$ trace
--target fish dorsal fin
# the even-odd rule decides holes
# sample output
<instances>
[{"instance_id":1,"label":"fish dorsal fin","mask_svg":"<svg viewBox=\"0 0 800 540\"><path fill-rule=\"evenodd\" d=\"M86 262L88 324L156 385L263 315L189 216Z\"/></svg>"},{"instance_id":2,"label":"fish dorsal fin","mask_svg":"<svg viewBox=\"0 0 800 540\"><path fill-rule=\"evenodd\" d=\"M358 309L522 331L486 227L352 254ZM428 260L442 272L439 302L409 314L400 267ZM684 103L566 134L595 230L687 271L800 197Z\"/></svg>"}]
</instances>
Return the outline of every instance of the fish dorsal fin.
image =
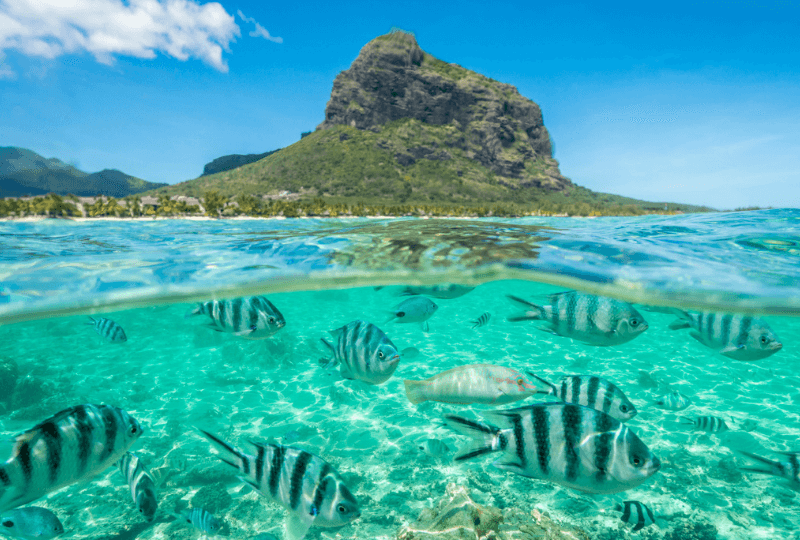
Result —
<instances>
[{"instance_id":1,"label":"fish dorsal fin","mask_svg":"<svg viewBox=\"0 0 800 540\"><path fill-rule=\"evenodd\" d=\"M330 330L329 333L334 339L338 339L341 334L345 332L347 325L340 327L333 330Z\"/></svg>"}]
</instances>

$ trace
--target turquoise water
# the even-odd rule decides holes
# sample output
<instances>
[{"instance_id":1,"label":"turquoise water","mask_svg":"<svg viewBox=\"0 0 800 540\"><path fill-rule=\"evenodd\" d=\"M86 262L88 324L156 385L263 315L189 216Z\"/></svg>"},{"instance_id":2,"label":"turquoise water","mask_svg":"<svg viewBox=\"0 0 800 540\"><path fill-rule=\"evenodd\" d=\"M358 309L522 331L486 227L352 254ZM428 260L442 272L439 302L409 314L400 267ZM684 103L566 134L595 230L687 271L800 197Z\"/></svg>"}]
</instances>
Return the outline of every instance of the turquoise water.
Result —
<instances>
[{"instance_id":1,"label":"turquoise water","mask_svg":"<svg viewBox=\"0 0 800 540\"><path fill-rule=\"evenodd\" d=\"M0 397L0 428L7 436L23 431L58 411L80 403L110 403L131 412L147 430L132 449L148 465L159 487L159 514L154 524L145 524L133 506L126 482L113 467L89 482L73 485L35 503L56 512L73 538L197 538L201 532L174 522L169 512L202 505L227 523L221 536L246 539L267 531L280 538L285 510L247 489L211 453L195 427L211 430L242 449L249 440L292 443L324 458L339 470L361 504L362 517L340 529L311 528L307 538L394 538L447 495L448 484L464 485L478 504L498 508L507 518L498 538L537 538L517 522L541 514L583 531L587 538L681 538L686 528L713 525L718 539L800 538L797 492L781 478L739 472L738 449L777 459L773 451L800 450L800 357L800 210L622 219L413 220L51 221L0 223L0 358L17 363L16 390ZM402 379L424 379L454 366L487 362L533 372L551 381L568 374L600 375L617 384L640 411L628 424L662 461L661 471L635 489L616 495L590 495L494 469L490 457L455 463L451 457L468 441L442 426L442 416L454 412L468 416L492 406L459 406L428 402L415 406L406 399ZM505 319L520 310L505 297L510 293L536 302L571 287L640 304L761 314L781 339L783 350L757 362L737 362L710 350L681 330L668 329L675 316L641 308L650 328L634 340L616 347L595 347L537 330L537 322L509 322ZM323 370L317 361L327 354L319 341L331 330L359 318L379 325L399 348L414 347L421 353L402 360L392 378L378 387L342 379L338 370ZM195 301L263 293L284 314L287 326L265 341L250 341L206 328L199 319L184 319ZM403 284L471 284L477 288L456 299L439 299L427 333L415 324L385 323ZM641 500L656 512L657 524L634 534L613 507L624 500ZM98 312L122 325L129 340L121 345L104 342L85 321ZM732 429L718 435L692 431L679 420L704 415L722 416ZM661 410L651 403L671 389L690 397L694 405L678 413ZM430 438L442 440L452 450L442 457L420 452L419 443ZM471 322L486 311L492 316L488 325L473 330ZM536 396L505 408L544 400Z\"/></svg>"}]
</instances>

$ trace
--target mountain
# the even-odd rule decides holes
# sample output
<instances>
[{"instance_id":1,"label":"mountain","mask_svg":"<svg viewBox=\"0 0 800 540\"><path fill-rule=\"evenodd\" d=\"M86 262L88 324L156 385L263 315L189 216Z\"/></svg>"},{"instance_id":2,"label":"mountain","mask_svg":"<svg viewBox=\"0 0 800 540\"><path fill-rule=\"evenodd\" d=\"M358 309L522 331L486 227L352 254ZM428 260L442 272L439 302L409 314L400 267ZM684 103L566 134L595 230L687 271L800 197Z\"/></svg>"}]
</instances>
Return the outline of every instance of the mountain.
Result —
<instances>
[{"instance_id":1,"label":"mountain","mask_svg":"<svg viewBox=\"0 0 800 540\"><path fill-rule=\"evenodd\" d=\"M167 184L148 182L113 169L109 169L90 174L82 171L55 158L47 159L28 149L13 147L0 147L0 197L15 197L53 193L61 195L73 194L79 196L105 195L117 198L158 188Z\"/></svg>"},{"instance_id":2,"label":"mountain","mask_svg":"<svg viewBox=\"0 0 800 540\"><path fill-rule=\"evenodd\" d=\"M245 155L237 154L228 155L217 158L205 165L201 176L206 176L234 169L250 163L258 161L278 151L280 149L258 154L249 154Z\"/></svg>"}]
</instances>

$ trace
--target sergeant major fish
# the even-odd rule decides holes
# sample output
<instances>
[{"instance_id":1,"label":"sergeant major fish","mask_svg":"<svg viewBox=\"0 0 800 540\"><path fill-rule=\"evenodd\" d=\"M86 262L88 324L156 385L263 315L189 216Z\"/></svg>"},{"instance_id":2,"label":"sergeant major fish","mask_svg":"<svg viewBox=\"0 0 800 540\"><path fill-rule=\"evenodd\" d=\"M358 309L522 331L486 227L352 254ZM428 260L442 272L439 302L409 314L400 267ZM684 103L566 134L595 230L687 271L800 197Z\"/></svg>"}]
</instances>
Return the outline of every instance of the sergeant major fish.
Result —
<instances>
[{"instance_id":1,"label":"sergeant major fish","mask_svg":"<svg viewBox=\"0 0 800 540\"><path fill-rule=\"evenodd\" d=\"M57 537L64 533L63 525L53 512L44 508L32 506L5 511L0 514L0 534L24 540L47 540Z\"/></svg>"},{"instance_id":2,"label":"sergeant major fish","mask_svg":"<svg viewBox=\"0 0 800 540\"><path fill-rule=\"evenodd\" d=\"M268 338L280 330L287 324L280 311L269 300L260 296L224 300L216 300L200 303L187 314L187 318L197 315L207 315L211 320L207 326L217 331L230 333L243 338L255 340Z\"/></svg>"},{"instance_id":3,"label":"sergeant major fish","mask_svg":"<svg viewBox=\"0 0 800 540\"><path fill-rule=\"evenodd\" d=\"M800 452L780 452L785 458L776 462L744 451L739 452L754 462L755 466L744 467L740 467L740 470L762 474L767 474L786 479L795 490L800 490Z\"/></svg>"},{"instance_id":4,"label":"sergeant major fish","mask_svg":"<svg viewBox=\"0 0 800 540\"><path fill-rule=\"evenodd\" d=\"M187 512L181 513L172 513L176 518L188 524L192 525L204 533L214 535L221 529L223 523L209 512L201 508L190 508Z\"/></svg>"},{"instance_id":5,"label":"sergeant major fish","mask_svg":"<svg viewBox=\"0 0 800 540\"><path fill-rule=\"evenodd\" d=\"M245 454L207 431L200 430L220 454L220 460L241 472L241 478L262 495L289 510L286 528L288 540L301 540L312 525L324 527L340 527L358 518L361 513L358 503L340 476L332 466L319 457L297 448L273 444L250 443L256 448L256 455Z\"/></svg>"},{"instance_id":6,"label":"sergeant major fish","mask_svg":"<svg viewBox=\"0 0 800 540\"><path fill-rule=\"evenodd\" d=\"M329 359L323 359L325 370L339 364L342 377L346 379L356 379L369 384L381 384L390 378L396 369L401 358L400 354L392 342L378 327L371 323L358 320L330 332L334 340L333 345L324 339L320 340L333 352L333 357Z\"/></svg>"},{"instance_id":7,"label":"sergeant major fish","mask_svg":"<svg viewBox=\"0 0 800 540\"><path fill-rule=\"evenodd\" d=\"M0 512L20 506L66 486L89 478L116 462L141 435L142 428L137 420L121 409L106 405L83 404L62 411L13 438L9 457L0 466Z\"/></svg>"},{"instance_id":8,"label":"sergeant major fish","mask_svg":"<svg viewBox=\"0 0 800 540\"><path fill-rule=\"evenodd\" d=\"M478 328L484 326L488 324L491 318L491 313L485 312L475 320L469 322L472 324L472 329Z\"/></svg>"},{"instance_id":9,"label":"sergeant major fish","mask_svg":"<svg viewBox=\"0 0 800 540\"><path fill-rule=\"evenodd\" d=\"M419 444L419 449L427 455L433 457L441 457L449 453L451 450L445 443L438 439L426 439Z\"/></svg>"},{"instance_id":10,"label":"sergeant major fish","mask_svg":"<svg viewBox=\"0 0 800 540\"><path fill-rule=\"evenodd\" d=\"M421 381L411 380L404 380L406 395L411 403L416 404L428 401L456 404L468 404L477 403L494 405L510 403L526 398L538 392L547 392L514 369L488 364L475 364L453 368Z\"/></svg>"},{"instance_id":11,"label":"sergeant major fish","mask_svg":"<svg viewBox=\"0 0 800 540\"><path fill-rule=\"evenodd\" d=\"M633 532L638 531L645 527L655 523L655 517L652 511L649 507L638 501L625 501L622 505L617 504L614 510L623 512L620 519L625 523L634 525Z\"/></svg>"},{"instance_id":12,"label":"sergeant major fish","mask_svg":"<svg viewBox=\"0 0 800 540\"><path fill-rule=\"evenodd\" d=\"M686 425L692 425L695 430L703 431L709 433L714 433L728 431L729 428L723 419L713 416L701 416L693 419L689 418L684 418L680 421Z\"/></svg>"},{"instance_id":13,"label":"sergeant major fish","mask_svg":"<svg viewBox=\"0 0 800 540\"><path fill-rule=\"evenodd\" d=\"M438 307L434 302L427 298L422 296L414 296L405 300L395 307L391 317L388 322L393 320L400 323L419 323L424 331L429 331L428 319L435 313Z\"/></svg>"},{"instance_id":14,"label":"sergeant major fish","mask_svg":"<svg viewBox=\"0 0 800 540\"><path fill-rule=\"evenodd\" d=\"M550 295L550 305L541 306L511 295L507 295L509 299L522 305L529 310L524 313L508 318L508 321L545 320L549 325L538 328L547 332L566 337L594 346L610 346L623 344L637 337L648 328L648 324L639 312L629 304L610 298L592 295L575 291L569 291Z\"/></svg>"},{"instance_id":15,"label":"sergeant major fish","mask_svg":"<svg viewBox=\"0 0 800 540\"><path fill-rule=\"evenodd\" d=\"M122 457L119 463L119 470L129 483L132 499L137 509L147 521L153 521L157 508L157 496L153 479L139 458L134 454L130 452L126 452Z\"/></svg>"},{"instance_id":16,"label":"sergeant major fish","mask_svg":"<svg viewBox=\"0 0 800 540\"><path fill-rule=\"evenodd\" d=\"M666 410L675 411L679 411L688 408L691 404L691 400L687 397L677 391L672 391L667 394L659 398L654 402L656 406Z\"/></svg>"},{"instance_id":17,"label":"sergeant major fish","mask_svg":"<svg viewBox=\"0 0 800 540\"><path fill-rule=\"evenodd\" d=\"M709 312L691 313L679 310L673 310L680 318L669 325L669 329L693 328L689 335L709 348L731 359L743 361L753 361L765 358L781 350L782 344L766 322L755 317Z\"/></svg>"},{"instance_id":18,"label":"sergeant major fish","mask_svg":"<svg viewBox=\"0 0 800 540\"><path fill-rule=\"evenodd\" d=\"M502 452L504 459L493 462L494 467L521 475L552 482L587 493L615 493L636 487L658 471L661 465L659 460L632 430L612 417L599 411L578 405L562 403L544 403L508 410L487 411L483 414L501 427L452 415L445 416L445 423L453 429L474 439L474 445L456 456L455 460L460 461L495 452Z\"/></svg>"},{"instance_id":19,"label":"sergeant major fish","mask_svg":"<svg viewBox=\"0 0 800 540\"><path fill-rule=\"evenodd\" d=\"M636 416L638 411L634 405L617 386L603 378L595 376L567 376L561 377L560 384L554 385L530 372L529 375L549 386L551 394L566 402L586 406L610 415L621 422L625 422Z\"/></svg>"},{"instance_id":20,"label":"sergeant major fish","mask_svg":"<svg viewBox=\"0 0 800 540\"><path fill-rule=\"evenodd\" d=\"M123 343L127 341L127 337L123 329L119 324L108 318L100 318L96 319L89 317L92 321L85 324L92 325L97 333L99 335L105 340L111 343Z\"/></svg>"}]
</instances>

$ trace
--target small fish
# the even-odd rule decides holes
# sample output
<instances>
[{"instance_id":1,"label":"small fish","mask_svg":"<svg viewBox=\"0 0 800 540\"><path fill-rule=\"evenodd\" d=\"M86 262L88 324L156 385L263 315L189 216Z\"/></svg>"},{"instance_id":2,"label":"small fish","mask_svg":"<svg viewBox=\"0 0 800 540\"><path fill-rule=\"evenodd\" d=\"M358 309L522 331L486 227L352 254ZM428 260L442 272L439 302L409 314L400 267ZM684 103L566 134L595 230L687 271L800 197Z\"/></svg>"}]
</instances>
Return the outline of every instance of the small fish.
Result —
<instances>
[{"instance_id":1,"label":"small fish","mask_svg":"<svg viewBox=\"0 0 800 540\"><path fill-rule=\"evenodd\" d=\"M96 332L105 340L111 343L123 343L127 341L127 337L121 326L112 320L107 318L101 318L95 319L90 316L91 322L85 323L93 326Z\"/></svg>"},{"instance_id":2,"label":"small fish","mask_svg":"<svg viewBox=\"0 0 800 540\"><path fill-rule=\"evenodd\" d=\"M420 323L424 331L429 331L428 320L436 311L438 307L434 302L427 298L422 296L414 296L405 300L395 307L391 317L387 322L394 320L399 323Z\"/></svg>"},{"instance_id":3,"label":"small fish","mask_svg":"<svg viewBox=\"0 0 800 540\"><path fill-rule=\"evenodd\" d=\"M333 345L324 339L320 340L333 352L333 358L320 360L324 365L324 369L328 369L339 364L342 377L346 379L356 379L369 384L381 384L390 378L398 366L401 356L397 349L391 341L378 327L371 323L358 320L330 332L334 340Z\"/></svg>"},{"instance_id":4,"label":"small fish","mask_svg":"<svg viewBox=\"0 0 800 540\"><path fill-rule=\"evenodd\" d=\"M634 525L632 531L638 531L645 527L655 523L655 517L652 511L649 507L638 501L625 501L622 505L617 504L614 510L623 512L621 518L624 523Z\"/></svg>"},{"instance_id":5,"label":"small fish","mask_svg":"<svg viewBox=\"0 0 800 540\"><path fill-rule=\"evenodd\" d=\"M715 433L727 431L730 429L729 428L723 419L713 416L701 416L693 419L689 418L683 418L682 423L686 425L693 425L695 430L703 431L709 433Z\"/></svg>"},{"instance_id":6,"label":"small fish","mask_svg":"<svg viewBox=\"0 0 800 540\"><path fill-rule=\"evenodd\" d=\"M217 300L200 303L187 314L187 318L197 315L206 315L210 317L209 327L216 331L230 333L243 338L255 340L268 338L286 326L286 322L280 311L266 298L258 296L225 300Z\"/></svg>"},{"instance_id":7,"label":"small fish","mask_svg":"<svg viewBox=\"0 0 800 540\"><path fill-rule=\"evenodd\" d=\"M638 412L635 406L617 386L603 378L594 376L563 376L558 385L554 385L532 373L528 372L529 375L550 387L550 393L565 402L586 406L610 415L621 422L629 420L635 416Z\"/></svg>"},{"instance_id":8,"label":"small fish","mask_svg":"<svg viewBox=\"0 0 800 540\"><path fill-rule=\"evenodd\" d=\"M729 358L742 361L753 361L765 358L781 350L782 344L766 322L754 317L711 312L691 313L679 310L673 311L680 318L670 324L669 328L673 330L688 328L692 328L691 336L705 346Z\"/></svg>"},{"instance_id":9,"label":"small fish","mask_svg":"<svg viewBox=\"0 0 800 540\"><path fill-rule=\"evenodd\" d=\"M300 439L301 436L298 430L290 430L283 435L283 440L286 442L293 442L299 439Z\"/></svg>"},{"instance_id":10,"label":"small fish","mask_svg":"<svg viewBox=\"0 0 800 540\"><path fill-rule=\"evenodd\" d=\"M747 467L740 467L740 470L762 474L767 474L786 479L794 489L800 489L800 452L779 452L786 458L778 461L774 461L746 452L741 451L739 452L757 464L755 466Z\"/></svg>"},{"instance_id":11,"label":"small fish","mask_svg":"<svg viewBox=\"0 0 800 540\"><path fill-rule=\"evenodd\" d=\"M610 346L623 344L642 334L648 327L646 320L637 310L627 303L610 298L572 291L550 295L550 305L541 306L511 295L507 295L509 299L526 307L528 311L507 319L511 321L542 320L550 323L538 329L554 334L571 338L593 346Z\"/></svg>"},{"instance_id":12,"label":"small fish","mask_svg":"<svg viewBox=\"0 0 800 540\"><path fill-rule=\"evenodd\" d=\"M63 525L55 514L51 511L40 507L33 506L5 511L0 516L0 535L4 535L25 540L47 540L57 537L64 533Z\"/></svg>"},{"instance_id":13,"label":"small fish","mask_svg":"<svg viewBox=\"0 0 800 540\"><path fill-rule=\"evenodd\" d=\"M608 494L632 489L646 480L660 469L660 461L631 429L605 413L586 407L565 403L543 403L514 409L487 411L483 413L486 417L499 423L500 427L487 423L451 415L445 416L445 423L451 428L473 439L473 445L456 455L455 462L501 451L505 459L493 462L494 467L525 476L551 482L587 493Z\"/></svg>"},{"instance_id":14,"label":"small fish","mask_svg":"<svg viewBox=\"0 0 800 540\"><path fill-rule=\"evenodd\" d=\"M286 527L287 537L292 540L302 539L312 525L324 527L340 527L358 518L361 514L358 503L336 470L322 458L297 448L273 444L250 443L256 448L256 455L249 455L237 449L210 433L200 430L220 454L219 458L225 463L238 470L243 480L267 499L278 503L289 511Z\"/></svg>"},{"instance_id":15,"label":"small fish","mask_svg":"<svg viewBox=\"0 0 800 540\"><path fill-rule=\"evenodd\" d=\"M130 452L126 452L122 457L119 463L119 467L120 471L127 481L130 487L132 499L137 509L147 521L153 521L157 508L157 497L155 487L155 482L139 458L134 454Z\"/></svg>"},{"instance_id":16,"label":"small fish","mask_svg":"<svg viewBox=\"0 0 800 540\"><path fill-rule=\"evenodd\" d=\"M192 508L182 514L174 513L173 514L176 518L192 525L204 533L209 534L216 534L221 528L223 523L209 512L201 508Z\"/></svg>"},{"instance_id":17,"label":"small fish","mask_svg":"<svg viewBox=\"0 0 800 540\"><path fill-rule=\"evenodd\" d=\"M426 439L419 444L419 449L429 456L434 457L440 457L448 454L451 450L445 443L437 439Z\"/></svg>"},{"instance_id":18,"label":"small fish","mask_svg":"<svg viewBox=\"0 0 800 540\"><path fill-rule=\"evenodd\" d=\"M23 505L66 486L90 478L117 461L139 437L143 431L139 422L122 409L106 405L83 404L64 410L12 438L9 443L13 446L3 456L10 456L0 466L0 512Z\"/></svg>"},{"instance_id":19,"label":"small fish","mask_svg":"<svg viewBox=\"0 0 800 540\"><path fill-rule=\"evenodd\" d=\"M404 380L405 391L410 402L414 404L430 401L454 404L470 404L477 403L495 405L511 403L528 397L536 393L548 392L514 369L488 364L474 364L450 369L424 380Z\"/></svg>"},{"instance_id":20,"label":"small fish","mask_svg":"<svg viewBox=\"0 0 800 540\"><path fill-rule=\"evenodd\" d=\"M758 426L758 422L752 419L748 419L740 422L740 427L743 431L750 432L754 431Z\"/></svg>"},{"instance_id":21,"label":"small fish","mask_svg":"<svg viewBox=\"0 0 800 540\"><path fill-rule=\"evenodd\" d=\"M659 398L654 402L656 406L666 410L675 411L683 410L689 407L692 403L690 399L677 391L672 391L667 394Z\"/></svg>"},{"instance_id":22,"label":"small fish","mask_svg":"<svg viewBox=\"0 0 800 540\"><path fill-rule=\"evenodd\" d=\"M469 322L473 325L472 328L473 329L484 326L488 324L491 318L491 314L489 312L485 312L475 320Z\"/></svg>"},{"instance_id":23,"label":"small fish","mask_svg":"<svg viewBox=\"0 0 800 540\"><path fill-rule=\"evenodd\" d=\"M433 297L439 299L453 299L465 295L474 289L474 287L446 283L430 286L408 286L401 290L400 295L421 295Z\"/></svg>"}]
</instances>

